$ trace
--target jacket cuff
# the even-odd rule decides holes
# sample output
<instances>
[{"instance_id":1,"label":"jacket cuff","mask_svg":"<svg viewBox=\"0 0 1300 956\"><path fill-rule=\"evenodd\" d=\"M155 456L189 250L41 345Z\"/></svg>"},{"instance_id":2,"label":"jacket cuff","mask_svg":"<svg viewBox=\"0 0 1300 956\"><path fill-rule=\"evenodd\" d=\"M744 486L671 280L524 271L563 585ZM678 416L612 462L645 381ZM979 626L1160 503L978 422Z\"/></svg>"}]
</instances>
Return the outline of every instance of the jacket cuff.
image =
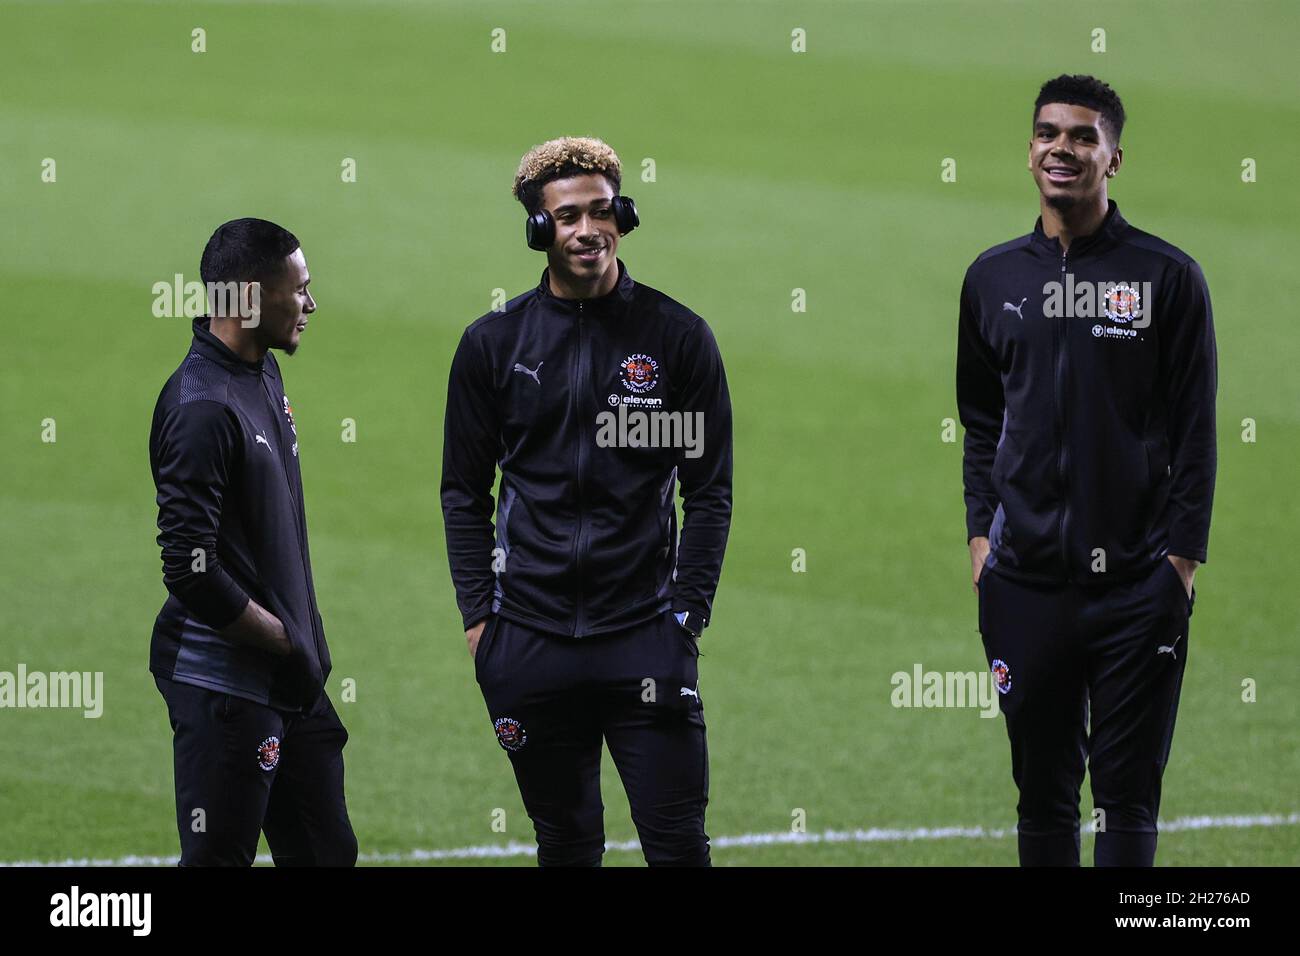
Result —
<instances>
[{"instance_id":1,"label":"jacket cuff","mask_svg":"<svg viewBox=\"0 0 1300 956\"><path fill-rule=\"evenodd\" d=\"M708 626L710 619L709 613L696 605L674 602L672 612L675 616L683 612L687 612L691 614L693 619L701 622L701 631Z\"/></svg>"},{"instance_id":2,"label":"jacket cuff","mask_svg":"<svg viewBox=\"0 0 1300 956\"><path fill-rule=\"evenodd\" d=\"M462 615L464 630L468 631L492 614L492 609L491 604L486 604Z\"/></svg>"},{"instance_id":3,"label":"jacket cuff","mask_svg":"<svg viewBox=\"0 0 1300 956\"><path fill-rule=\"evenodd\" d=\"M250 598L236 582L226 574L217 574L197 582L198 586L191 587L182 593L176 595L183 605L201 622L214 630L220 631L235 621L248 605Z\"/></svg>"},{"instance_id":4,"label":"jacket cuff","mask_svg":"<svg viewBox=\"0 0 1300 956\"><path fill-rule=\"evenodd\" d=\"M1201 564L1207 564L1207 551L1205 547L1183 547L1171 543L1167 549L1167 554L1171 556L1194 560Z\"/></svg>"}]
</instances>

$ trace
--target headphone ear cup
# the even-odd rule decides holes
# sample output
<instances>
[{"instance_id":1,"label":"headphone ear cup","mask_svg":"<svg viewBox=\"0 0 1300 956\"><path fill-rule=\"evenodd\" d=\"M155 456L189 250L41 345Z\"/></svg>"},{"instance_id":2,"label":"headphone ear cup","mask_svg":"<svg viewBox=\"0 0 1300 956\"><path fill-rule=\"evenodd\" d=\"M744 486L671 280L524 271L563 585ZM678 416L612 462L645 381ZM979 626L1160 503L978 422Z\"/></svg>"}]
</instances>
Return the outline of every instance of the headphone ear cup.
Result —
<instances>
[{"instance_id":1,"label":"headphone ear cup","mask_svg":"<svg viewBox=\"0 0 1300 956\"><path fill-rule=\"evenodd\" d=\"M531 216L526 221L526 240L529 248L539 251L545 251L553 245L555 240L555 225L553 219L548 211L544 210Z\"/></svg>"},{"instance_id":2,"label":"headphone ear cup","mask_svg":"<svg viewBox=\"0 0 1300 956\"><path fill-rule=\"evenodd\" d=\"M626 235L635 229L640 223L639 216L632 197L620 195L613 198L611 205L618 230L621 235Z\"/></svg>"}]
</instances>

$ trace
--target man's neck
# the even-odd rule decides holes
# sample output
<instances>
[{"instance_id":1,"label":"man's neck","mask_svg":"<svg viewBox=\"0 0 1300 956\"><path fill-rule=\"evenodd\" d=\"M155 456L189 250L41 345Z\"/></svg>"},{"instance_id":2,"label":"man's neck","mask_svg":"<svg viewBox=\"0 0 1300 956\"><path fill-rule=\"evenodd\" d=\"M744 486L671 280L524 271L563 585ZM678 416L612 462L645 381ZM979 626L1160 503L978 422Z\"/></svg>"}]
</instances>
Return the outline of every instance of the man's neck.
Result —
<instances>
[{"instance_id":1,"label":"man's neck","mask_svg":"<svg viewBox=\"0 0 1300 956\"><path fill-rule=\"evenodd\" d=\"M1063 250L1068 251L1072 241L1091 235L1099 230L1109 210L1109 198L1103 189L1096 199L1062 210L1051 205L1040 195L1040 211L1044 234L1049 238L1057 238Z\"/></svg>"},{"instance_id":2,"label":"man's neck","mask_svg":"<svg viewBox=\"0 0 1300 956\"><path fill-rule=\"evenodd\" d=\"M256 363L262 360L267 350L259 345L251 335L242 327L238 318L224 318L212 317L209 326L211 333L221 341L240 359L249 363Z\"/></svg>"},{"instance_id":3,"label":"man's neck","mask_svg":"<svg viewBox=\"0 0 1300 956\"><path fill-rule=\"evenodd\" d=\"M617 261L600 276L589 282L584 282L571 276L561 276L553 267L548 270L548 283L551 293L558 298L572 300L598 298L611 292L617 284L619 277Z\"/></svg>"}]
</instances>

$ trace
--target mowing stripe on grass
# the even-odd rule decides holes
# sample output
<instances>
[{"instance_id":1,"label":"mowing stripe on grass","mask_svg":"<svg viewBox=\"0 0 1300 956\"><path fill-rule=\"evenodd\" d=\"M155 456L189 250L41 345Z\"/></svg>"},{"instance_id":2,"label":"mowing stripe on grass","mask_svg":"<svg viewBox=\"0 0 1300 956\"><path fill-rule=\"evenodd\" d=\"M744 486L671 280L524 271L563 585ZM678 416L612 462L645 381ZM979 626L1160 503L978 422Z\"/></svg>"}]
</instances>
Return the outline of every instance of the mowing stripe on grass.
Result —
<instances>
[{"instance_id":1,"label":"mowing stripe on grass","mask_svg":"<svg viewBox=\"0 0 1300 956\"><path fill-rule=\"evenodd\" d=\"M987 828L979 826L951 826L934 828L923 827L906 829L876 828L839 831L829 830L818 833L767 832L718 837L710 841L713 849L741 848L758 846L839 843L888 843L921 840L972 839L1004 839L1015 835L1015 828ZM410 863L478 859L535 857L536 846L511 841L504 844L471 846L451 849L413 850L396 853L363 853L358 856L358 863ZM1233 829L1300 825L1300 811L1284 815L1248 815L1183 817L1159 823L1161 833L1212 829ZM104 867L125 866L169 866L175 864L177 857L131 855L112 859L67 859L60 861L22 861L0 862L1 867L36 866ZM639 840L606 843L606 852L634 852L640 850ZM268 854L257 856L258 863L273 862ZM1090 836L1091 830L1085 826L1082 833Z\"/></svg>"}]
</instances>

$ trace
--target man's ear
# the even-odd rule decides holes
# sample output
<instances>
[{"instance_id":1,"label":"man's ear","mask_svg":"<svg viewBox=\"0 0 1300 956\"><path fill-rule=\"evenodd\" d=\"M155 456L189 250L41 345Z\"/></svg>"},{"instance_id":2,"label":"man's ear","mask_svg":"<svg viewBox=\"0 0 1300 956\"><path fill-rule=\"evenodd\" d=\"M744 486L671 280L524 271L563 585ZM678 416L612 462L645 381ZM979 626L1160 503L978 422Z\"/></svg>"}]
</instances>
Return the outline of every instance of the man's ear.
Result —
<instances>
[{"instance_id":1,"label":"man's ear","mask_svg":"<svg viewBox=\"0 0 1300 956\"><path fill-rule=\"evenodd\" d=\"M258 280L240 284L240 308L241 328L256 328L260 323L262 286Z\"/></svg>"},{"instance_id":2,"label":"man's ear","mask_svg":"<svg viewBox=\"0 0 1300 956\"><path fill-rule=\"evenodd\" d=\"M1123 160L1123 152L1122 147L1116 146L1109 169L1110 176L1114 176L1118 172Z\"/></svg>"}]
</instances>

